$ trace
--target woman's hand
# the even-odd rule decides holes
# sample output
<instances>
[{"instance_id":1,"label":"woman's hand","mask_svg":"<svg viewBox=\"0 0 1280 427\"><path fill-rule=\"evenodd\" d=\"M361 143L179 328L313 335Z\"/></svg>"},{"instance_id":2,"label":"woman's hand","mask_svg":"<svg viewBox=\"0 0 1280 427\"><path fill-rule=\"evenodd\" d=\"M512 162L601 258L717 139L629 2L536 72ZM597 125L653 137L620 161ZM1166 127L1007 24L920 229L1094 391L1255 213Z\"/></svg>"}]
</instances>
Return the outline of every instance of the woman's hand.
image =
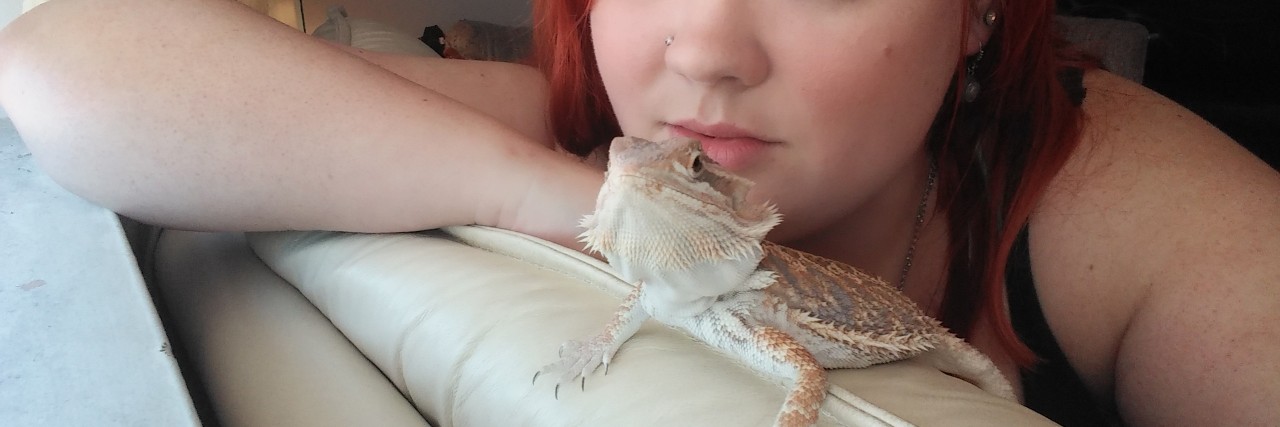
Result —
<instances>
[{"instance_id":1,"label":"woman's hand","mask_svg":"<svg viewBox=\"0 0 1280 427\"><path fill-rule=\"evenodd\" d=\"M553 161L532 179L528 181L509 198L514 205L504 206L492 221L484 218L477 223L485 224L533 235L582 252L585 246L578 239L581 229L578 224L581 218L594 210L596 198L604 179L602 171L563 154L554 154L569 162Z\"/></svg>"}]
</instances>

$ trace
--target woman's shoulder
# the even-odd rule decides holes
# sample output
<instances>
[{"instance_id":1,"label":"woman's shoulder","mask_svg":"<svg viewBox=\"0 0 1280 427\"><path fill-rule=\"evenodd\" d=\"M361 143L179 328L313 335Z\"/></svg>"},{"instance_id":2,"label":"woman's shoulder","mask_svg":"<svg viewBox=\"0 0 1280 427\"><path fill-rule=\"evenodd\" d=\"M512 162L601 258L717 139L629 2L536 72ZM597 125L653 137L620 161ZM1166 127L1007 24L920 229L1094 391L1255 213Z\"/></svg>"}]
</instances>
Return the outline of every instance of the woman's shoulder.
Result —
<instances>
[{"instance_id":1,"label":"woman's shoulder","mask_svg":"<svg viewBox=\"0 0 1280 427\"><path fill-rule=\"evenodd\" d=\"M1063 348L1095 393L1129 392L1136 403L1162 393L1115 381L1128 375L1150 375L1149 367L1124 358L1143 357L1174 350L1174 344L1202 350L1236 331L1245 334L1248 322L1222 312L1280 315L1280 305L1273 296L1280 288L1280 270L1274 263L1280 254L1280 174L1192 112L1144 87L1101 70L1085 75L1084 119L1080 145L1052 183L1031 219L1032 266L1045 315ZM1180 355L1162 355L1195 366L1213 351L1181 350ZM1203 322L1193 332L1175 327L1188 321ZM1157 374L1178 377L1182 370L1174 369ZM1262 345L1276 346L1275 332ZM1218 329L1208 334L1207 324Z\"/></svg>"},{"instance_id":2,"label":"woman's shoulder","mask_svg":"<svg viewBox=\"0 0 1280 427\"><path fill-rule=\"evenodd\" d=\"M1084 73L1085 98L1082 106L1084 115L1082 142L1086 145L1110 145L1114 142L1132 141L1128 148L1135 148L1150 143L1157 143L1168 149L1208 149L1212 151L1237 151L1241 154L1248 154L1227 136L1186 108L1140 84L1103 70L1092 70Z\"/></svg>"},{"instance_id":3,"label":"woman's shoulder","mask_svg":"<svg viewBox=\"0 0 1280 427\"><path fill-rule=\"evenodd\" d=\"M1065 243L1088 242L1097 250L1109 245L1129 256L1147 260L1129 265L1125 270L1139 272L1149 263L1166 262L1179 255L1173 243L1194 238L1208 238L1207 234L1235 232L1228 228L1280 217L1276 195L1280 188L1280 174L1209 123L1178 104L1134 82L1100 70L1086 73L1080 144L1048 188L1033 217L1033 233L1042 236L1071 232L1051 240ZM1148 273L1157 271L1152 264Z\"/></svg>"},{"instance_id":4,"label":"woman's shoulder","mask_svg":"<svg viewBox=\"0 0 1280 427\"><path fill-rule=\"evenodd\" d=\"M1050 185L1034 216L1035 224L1064 226L1111 244L1141 243L1124 238L1142 239L1144 243L1166 243L1208 233L1227 233L1222 228L1280 216L1276 195L1280 188L1280 174L1222 132L1186 108L1138 84L1099 69L1085 74L1086 95L1083 105L1083 119L1079 146ZM1176 256L1167 248L1149 247L1139 251L1145 260ZM1051 233L1050 227L1035 227L1033 231ZM1188 225L1186 229L1168 229L1178 225Z\"/></svg>"}]
</instances>

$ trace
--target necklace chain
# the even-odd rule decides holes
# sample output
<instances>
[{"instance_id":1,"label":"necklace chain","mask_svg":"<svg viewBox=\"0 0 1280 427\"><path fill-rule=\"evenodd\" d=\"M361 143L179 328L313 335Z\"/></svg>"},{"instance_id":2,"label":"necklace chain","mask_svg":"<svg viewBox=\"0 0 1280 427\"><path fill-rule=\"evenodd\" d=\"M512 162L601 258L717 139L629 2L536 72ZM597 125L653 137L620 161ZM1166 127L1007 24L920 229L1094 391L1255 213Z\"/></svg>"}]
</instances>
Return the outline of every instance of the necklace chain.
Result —
<instances>
[{"instance_id":1,"label":"necklace chain","mask_svg":"<svg viewBox=\"0 0 1280 427\"><path fill-rule=\"evenodd\" d=\"M910 241L905 257L897 288L900 291L905 288L907 278L913 263L913 258L921 230L924 226L927 205L929 197L933 190L937 176L937 165L930 159L926 185L917 208L915 222Z\"/></svg>"}]
</instances>

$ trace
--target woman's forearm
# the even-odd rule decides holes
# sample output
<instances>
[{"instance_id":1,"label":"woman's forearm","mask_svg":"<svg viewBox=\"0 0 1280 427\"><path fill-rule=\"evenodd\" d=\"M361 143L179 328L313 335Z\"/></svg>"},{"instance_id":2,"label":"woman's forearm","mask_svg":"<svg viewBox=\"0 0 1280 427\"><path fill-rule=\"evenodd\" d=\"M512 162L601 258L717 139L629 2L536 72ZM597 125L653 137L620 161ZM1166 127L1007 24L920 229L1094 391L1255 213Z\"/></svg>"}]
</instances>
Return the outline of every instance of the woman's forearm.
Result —
<instances>
[{"instance_id":1,"label":"woman's forearm","mask_svg":"<svg viewBox=\"0 0 1280 427\"><path fill-rule=\"evenodd\" d=\"M449 59L411 56L370 51L337 45L333 46L382 67L402 77L478 110L546 146L552 146L553 142L545 113L547 101L547 83L544 76L533 67L511 63Z\"/></svg>"},{"instance_id":2,"label":"woman's forearm","mask_svg":"<svg viewBox=\"0 0 1280 427\"><path fill-rule=\"evenodd\" d=\"M510 211L546 169L562 168L582 182L589 182L589 172L538 144L536 126L521 129L375 65L251 13L232 2L208 1L143 2L58 0L13 23L0 38L0 48L7 57L0 65L0 100L44 170L72 191L114 210L144 221L180 228L258 230L289 229L329 229L367 231L413 230L449 224L502 222L521 216Z\"/></svg>"}]
</instances>

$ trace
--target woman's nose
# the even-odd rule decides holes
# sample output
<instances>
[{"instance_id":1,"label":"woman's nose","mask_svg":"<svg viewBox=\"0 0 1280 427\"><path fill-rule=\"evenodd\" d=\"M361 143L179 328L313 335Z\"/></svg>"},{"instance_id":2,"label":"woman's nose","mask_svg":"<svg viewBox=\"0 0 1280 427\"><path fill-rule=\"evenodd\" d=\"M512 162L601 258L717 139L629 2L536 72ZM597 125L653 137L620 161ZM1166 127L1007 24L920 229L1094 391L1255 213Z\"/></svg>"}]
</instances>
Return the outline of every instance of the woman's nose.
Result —
<instances>
[{"instance_id":1,"label":"woman's nose","mask_svg":"<svg viewBox=\"0 0 1280 427\"><path fill-rule=\"evenodd\" d=\"M753 19L748 5L743 5L741 1L729 0L699 0L682 2L679 21L667 38L665 61L669 69L691 81L707 85L720 85L725 84L748 87L758 85L766 79L770 71L769 60L756 24L759 20Z\"/></svg>"}]
</instances>

